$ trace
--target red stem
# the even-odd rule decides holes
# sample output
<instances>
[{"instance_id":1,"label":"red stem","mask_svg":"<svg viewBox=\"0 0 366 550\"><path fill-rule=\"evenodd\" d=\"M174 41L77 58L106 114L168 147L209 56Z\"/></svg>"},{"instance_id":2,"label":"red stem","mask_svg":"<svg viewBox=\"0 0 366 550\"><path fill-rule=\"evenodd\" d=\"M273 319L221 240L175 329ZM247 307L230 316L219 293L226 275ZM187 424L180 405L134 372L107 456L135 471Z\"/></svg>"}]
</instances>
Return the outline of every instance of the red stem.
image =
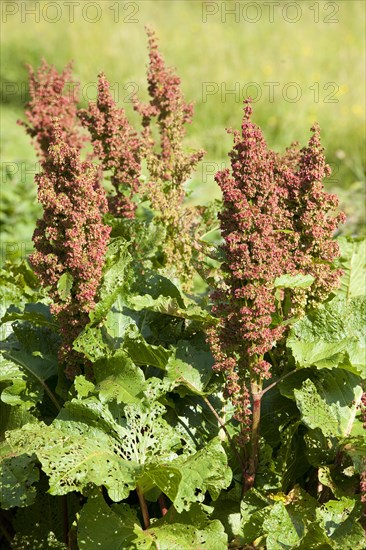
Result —
<instances>
[{"instance_id":1,"label":"red stem","mask_svg":"<svg viewBox=\"0 0 366 550\"><path fill-rule=\"evenodd\" d=\"M142 514L143 517L144 529L147 529L150 525L150 519L148 510L146 500L142 491L140 487L137 484L136 490L139 501Z\"/></svg>"}]
</instances>

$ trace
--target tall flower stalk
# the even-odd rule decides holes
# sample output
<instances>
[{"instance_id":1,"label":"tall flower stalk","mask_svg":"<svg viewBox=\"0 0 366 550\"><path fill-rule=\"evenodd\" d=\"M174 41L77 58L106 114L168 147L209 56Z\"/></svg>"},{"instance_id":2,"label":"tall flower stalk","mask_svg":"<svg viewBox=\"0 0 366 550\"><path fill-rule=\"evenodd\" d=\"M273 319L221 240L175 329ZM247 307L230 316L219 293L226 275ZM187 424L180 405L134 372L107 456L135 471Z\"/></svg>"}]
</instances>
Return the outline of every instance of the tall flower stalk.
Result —
<instances>
[{"instance_id":1,"label":"tall flower stalk","mask_svg":"<svg viewBox=\"0 0 366 550\"><path fill-rule=\"evenodd\" d=\"M192 260L195 250L194 232L198 226L196 209L186 207L183 203L186 195L184 185L190 177L204 155L204 150L188 153L184 151L183 142L186 132L185 126L191 122L193 111L193 105L185 101L180 85L180 79L165 63L159 51L155 33L147 27L149 54L149 63L147 76L150 101L146 104L135 98L133 107L142 117L144 153L149 174L145 188L145 192L160 224L164 227L166 234L164 249L166 264L172 269L177 271L185 284L189 288L194 271Z\"/></svg>"},{"instance_id":2,"label":"tall flower stalk","mask_svg":"<svg viewBox=\"0 0 366 550\"><path fill-rule=\"evenodd\" d=\"M72 79L72 63L68 63L60 74L54 66L49 64L43 59L41 65L36 71L28 64L30 99L27 105L25 113L29 122L19 121L17 122L26 128L26 132L35 140L37 150L40 157L46 158L53 131L53 119L58 118L59 130L65 143L80 150L85 142L85 136L81 135L79 122L76 116L79 96L79 84Z\"/></svg>"},{"instance_id":3,"label":"tall flower stalk","mask_svg":"<svg viewBox=\"0 0 366 550\"><path fill-rule=\"evenodd\" d=\"M95 155L101 162L104 170L112 170L111 181L114 188L114 194L108 197L109 211L115 216L125 218L134 218L137 205L133 200L134 196L138 193L140 185L142 150L142 142L137 133L130 124L123 109L118 107L112 96L109 83L103 73L99 74L97 102L89 104L88 110L80 110L78 114L84 126L88 129L90 133Z\"/></svg>"},{"instance_id":4,"label":"tall flower stalk","mask_svg":"<svg viewBox=\"0 0 366 550\"><path fill-rule=\"evenodd\" d=\"M84 361L82 356L74 351L72 345L73 341L89 320L88 313L94 308L96 295L102 274L102 270L110 229L103 224L102 216L107 210L107 203L104 191L100 185L100 172L90 161L81 162L79 148L68 143L58 121L53 121L53 129L49 136L49 145L47 159L42 162L43 172L35 176L38 187L38 199L43 207L43 218L38 221L33 237L36 252L30 256L31 263L43 286L48 288L52 302L51 311L58 319L62 341L59 356L60 362L65 365L65 374L70 379L83 370Z\"/></svg>"},{"instance_id":5,"label":"tall flower stalk","mask_svg":"<svg viewBox=\"0 0 366 550\"><path fill-rule=\"evenodd\" d=\"M298 151L294 145L282 156L268 149L260 128L251 121L252 110L248 99L245 104L242 131L230 130L234 137L234 145L230 154L232 168L218 172L215 178L223 193L223 207L219 216L224 245L223 283L213 292L213 312L218 318L218 324L210 330L209 341L216 361L214 369L225 374L225 395L231 398L235 406L235 418L241 423L241 434L238 441L243 453L244 490L253 485L258 459L260 408L264 381L271 377L272 366L269 353L284 337L287 327L286 321L291 317L299 316L309 307L324 299L339 283L341 271L333 268L332 263L339 253L337 244L331 238L338 224L344 220L344 214L334 214L338 204L336 196L324 192L322 179L330 173L321 147L318 126L311 127L313 134L307 147ZM292 275L311 275L314 282L307 288L294 288L279 292L275 285L275 279L285 274Z\"/></svg>"}]
</instances>

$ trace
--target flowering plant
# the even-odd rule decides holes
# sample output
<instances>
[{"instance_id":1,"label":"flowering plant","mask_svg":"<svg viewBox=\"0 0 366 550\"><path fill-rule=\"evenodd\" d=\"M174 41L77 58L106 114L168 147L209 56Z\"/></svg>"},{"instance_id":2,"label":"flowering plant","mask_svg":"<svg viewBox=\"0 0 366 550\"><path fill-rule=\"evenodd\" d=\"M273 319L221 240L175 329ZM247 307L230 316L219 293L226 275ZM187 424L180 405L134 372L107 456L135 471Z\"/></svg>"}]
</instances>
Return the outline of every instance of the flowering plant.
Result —
<instances>
[{"instance_id":1,"label":"flowering plant","mask_svg":"<svg viewBox=\"0 0 366 550\"><path fill-rule=\"evenodd\" d=\"M141 132L132 127L125 112L114 102L105 76L100 73L97 101L83 111L64 93L69 67L60 74L44 62L38 72L31 71L31 99L28 109L29 130L42 156L42 172L35 177L43 213L34 232L35 252L25 262L2 269L4 315L0 385L0 410L4 435L0 444L1 548L58 548L76 550L128 548L228 549L233 548L363 549L362 507L365 503L364 379L365 375L365 240L332 235L344 219L335 196L325 192L322 179L329 173L316 124L308 145L301 149L294 143L282 156L268 149L261 130L253 123L250 102L246 101L241 132L233 131L234 145L230 155L232 168L218 172L215 178L222 191L219 237L212 237L205 249L197 236L210 217L203 209L190 209L185 206L184 187L203 152L185 153L182 140L193 109L183 98L178 77L165 65L153 33L149 31L148 105L134 101L142 120ZM199 260L209 262L206 250L217 262L198 293L194 277ZM85 154L83 125L89 132L93 153Z\"/></svg>"}]
</instances>

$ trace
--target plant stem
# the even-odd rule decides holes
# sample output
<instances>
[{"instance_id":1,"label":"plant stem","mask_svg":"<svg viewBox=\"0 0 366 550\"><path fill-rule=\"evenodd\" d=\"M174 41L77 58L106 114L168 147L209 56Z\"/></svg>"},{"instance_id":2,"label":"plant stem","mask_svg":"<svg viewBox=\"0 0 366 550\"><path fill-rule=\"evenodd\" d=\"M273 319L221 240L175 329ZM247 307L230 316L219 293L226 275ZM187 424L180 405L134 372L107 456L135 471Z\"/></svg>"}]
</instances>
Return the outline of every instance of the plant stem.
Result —
<instances>
[{"instance_id":1,"label":"plant stem","mask_svg":"<svg viewBox=\"0 0 366 550\"><path fill-rule=\"evenodd\" d=\"M268 391L274 387L283 380L294 373L298 371L297 370L293 370L286 374L281 377L261 391L261 397Z\"/></svg>"},{"instance_id":2,"label":"plant stem","mask_svg":"<svg viewBox=\"0 0 366 550\"><path fill-rule=\"evenodd\" d=\"M64 541L67 547L69 548L69 528L68 513L68 509L67 494L62 496L62 505L63 525L64 537Z\"/></svg>"},{"instance_id":3,"label":"plant stem","mask_svg":"<svg viewBox=\"0 0 366 550\"><path fill-rule=\"evenodd\" d=\"M252 426L250 444L251 448L247 466L243 482L243 491L244 493L252 487L253 487L259 459L259 431L261 411L261 400L263 395L262 386L262 382L257 382L251 381L251 392L253 401L252 420Z\"/></svg>"},{"instance_id":4,"label":"plant stem","mask_svg":"<svg viewBox=\"0 0 366 550\"><path fill-rule=\"evenodd\" d=\"M136 490L139 501L142 514L143 517L144 529L147 529L150 525L150 519L148 510L146 500L140 487L137 484L136 489Z\"/></svg>"}]
</instances>

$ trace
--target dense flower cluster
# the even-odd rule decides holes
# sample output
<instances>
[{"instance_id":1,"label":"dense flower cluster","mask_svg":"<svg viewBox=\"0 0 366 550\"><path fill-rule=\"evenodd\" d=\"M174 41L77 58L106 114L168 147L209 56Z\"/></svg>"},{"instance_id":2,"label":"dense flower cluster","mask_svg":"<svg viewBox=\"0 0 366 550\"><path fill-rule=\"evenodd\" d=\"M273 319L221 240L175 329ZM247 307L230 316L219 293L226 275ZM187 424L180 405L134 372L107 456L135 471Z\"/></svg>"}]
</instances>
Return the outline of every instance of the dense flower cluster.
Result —
<instances>
[{"instance_id":1,"label":"dense flower cluster","mask_svg":"<svg viewBox=\"0 0 366 550\"><path fill-rule=\"evenodd\" d=\"M112 170L111 182L115 189L115 195L109 197L109 211L119 217L134 218L137 205L132 199L139 190L141 171L142 143L137 133L130 124L123 109L117 106L110 91L110 86L104 74L100 73L98 83L98 95L96 103L90 103L88 110L79 110L79 116L83 125L89 129L95 156L101 160L104 170Z\"/></svg>"},{"instance_id":2,"label":"dense flower cluster","mask_svg":"<svg viewBox=\"0 0 366 550\"><path fill-rule=\"evenodd\" d=\"M36 251L29 259L43 286L49 287L49 294L53 301L51 310L58 318L62 340L59 359L66 365L65 371L68 378L73 378L80 370L80 357L72 349L72 342L88 321L88 314L95 305L94 301L101 278L104 258L110 230L102 221L102 214L107 211L107 203L104 192L101 188L99 172L90 161L80 162L78 146L74 147L65 141L64 134L57 121L53 121L53 130L49 137L50 143L47 159L42 162L43 172L35 176L38 187L38 198L44 209L43 218L37 221L37 226L33 238Z\"/></svg>"},{"instance_id":3,"label":"dense flower cluster","mask_svg":"<svg viewBox=\"0 0 366 550\"><path fill-rule=\"evenodd\" d=\"M215 175L223 194L223 209L219 215L224 243L223 248L225 256L223 285L213 293L214 306L213 310L219 319L219 325L212 329L209 336L211 347L216 360L215 369L225 373L227 395L233 399L237 409L236 419L249 426L250 400L247 387L249 378L262 380L270 377L270 364L263 357L285 333L285 324L274 322L274 314L279 313L285 319L302 311L309 305L326 297L339 283L340 271L333 268L331 263L338 253L338 245L330 239L338 223L344 220L343 214L334 215L337 204L336 196L328 194L323 189L322 180L329 172L320 143L318 125L312 128L313 133L308 146L299 151L293 145L283 157L269 150L259 127L251 122L252 110L248 100L245 106L241 133L233 130L234 146L230 154L232 170L226 169ZM274 284L275 278L285 274L311 274L315 279L310 288L282 291L279 299ZM285 312L285 297L291 300L292 308Z\"/></svg>"},{"instance_id":4,"label":"dense flower cluster","mask_svg":"<svg viewBox=\"0 0 366 550\"><path fill-rule=\"evenodd\" d=\"M157 40L153 31L147 28L149 49L148 90L151 99L148 104L141 103L136 97L134 101L134 108L142 117L143 130L142 134L149 177L145 190L152 207L156 211L161 223L166 230L165 252L167 264L181 270L180 276L189 283L193 273L192 260L194 238L193 235L197 226L196 213L194 209L183 206L185 195L184 185L204 155L204 150L185 154L182 142L186 132L185 125L191 122L194 106L185 102L180 86L180 79L171 69L166 67L158 48ZM157 126L159 138L157 143L153 131Z\"/></svg>"},{"instance_id":5,"label":"dense flower cluster","mask_svg":"<svg viewBox=\"0 0 366 550\"><path fill-rule=\"evenodd\" d=\"M21 125L25 126L28 134L35 139L37 148L41 157L46 158L53 130L53 119L58 118L63 141L67 144L80 149L85 141L85 137L81 135L77 117L78 84L72 80L72 63L68 64L60 74L55 67L42 60L41 66L35 72L32 67L28 65L29 77L30 99L25 112L29 122L18 121Z\"/></svg>"}]
</instances>

